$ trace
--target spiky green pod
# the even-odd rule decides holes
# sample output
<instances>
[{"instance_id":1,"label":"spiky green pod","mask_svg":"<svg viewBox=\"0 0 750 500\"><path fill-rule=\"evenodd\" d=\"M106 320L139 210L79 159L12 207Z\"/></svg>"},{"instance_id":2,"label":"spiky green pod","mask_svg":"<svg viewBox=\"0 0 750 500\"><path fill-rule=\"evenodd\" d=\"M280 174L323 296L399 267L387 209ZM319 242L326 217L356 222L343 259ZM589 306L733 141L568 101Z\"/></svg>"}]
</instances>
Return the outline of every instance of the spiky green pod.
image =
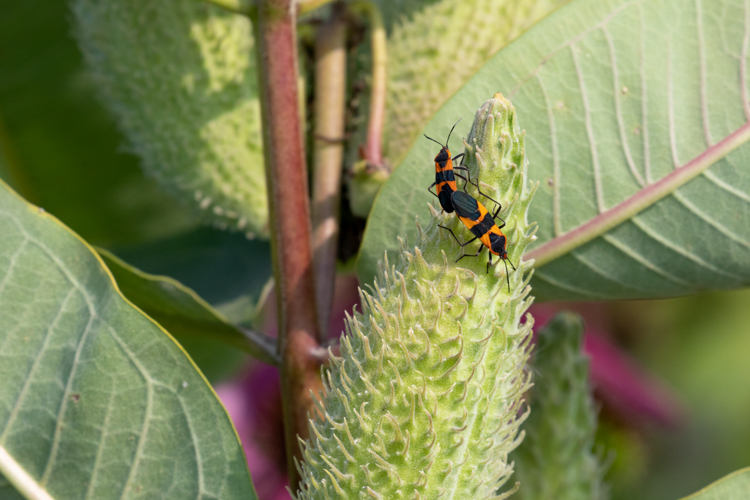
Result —
<instances>
[{"instance_id":1,"label":"spiky green pod","mask_svg":"<svg viewBox=\"0 0 750 500\"><path fill-rule=\"evenodd\" d=\"M459 246L439 224L452 227L459 237L471 237L455 216L435 212L432 220L413 249L402 244L400 263L392 267L386 258L371 293L362 292L363 311L348 318L347 331L341 342L341 357L333 357L328 371L324 375L326 393L318 409L325 420L310 421L311 441L303 444L302 484L297 499L490 499L513 472L507 456L522 439L517 430L522 419L523 395L530 382L525 369L532 318L519 323L532 300L528 286L530 262L520 263L521 255L533 236L525 214L535 187L527 180L523 133L517 128L514 107L498 94L478 111L468 142L467 157L474 178L480 165L484 191L503 202L509 254L519 270L510 274L510 294L502 264L486 272L486 250L481 258L466 258L455 264ZM466 253L474 253L477 247L472 243Z\"/></svg>"},{"instance_id":2,"label":"spiky green pod","mask_svg":"<svg viewBox=\"0 0 750 500\"><path fill-rule=\"evenodd\" d=\"M604 469L593 449L597 423L597 417L589 383L589 360L582 352L583 323L580 317L571 313L560 313L538 335L534 358L535 383L530 397L534 412L524 425L527 435L525 442L513 455L517 468L518 477L522 484L518 494L520 500L581 500L601 500L608 497L607 490L603 484Z\"/></svg>"},{"instance_id":3,"label":"spiky green pod","mask_svg":"<svg viewBox=\"0 0 750 500\"><path fill-rule=\"evenodd\" d=\"M196 0L74 0L75 31L87 63L105 103L114 114L127 140L127 148L140 157L145 170L179 198L197 208L205 219L222 228L227 227L262 236L268 233L268 219L256 70L250 21L246 17L230 13Z\"/></svg>"},{"instance_id":4,"label":"spiky green pod","mask_svg":"<svg viewBox=\"0 0 750 500\"><path fill-rule=\"evenodd\" d=\"M564 0L442 0L419 3L419 8L399 2L393 5L386 0L382 0L388 17L397 17L388 40L388 83L386 129L384 137L385 155L392 164L397 165L417 138L420 131L440 107L500 49ZM392 7L399 14L389 14ZM453 64L460 61L460 67Z\"/></svg>"}]
</instances>

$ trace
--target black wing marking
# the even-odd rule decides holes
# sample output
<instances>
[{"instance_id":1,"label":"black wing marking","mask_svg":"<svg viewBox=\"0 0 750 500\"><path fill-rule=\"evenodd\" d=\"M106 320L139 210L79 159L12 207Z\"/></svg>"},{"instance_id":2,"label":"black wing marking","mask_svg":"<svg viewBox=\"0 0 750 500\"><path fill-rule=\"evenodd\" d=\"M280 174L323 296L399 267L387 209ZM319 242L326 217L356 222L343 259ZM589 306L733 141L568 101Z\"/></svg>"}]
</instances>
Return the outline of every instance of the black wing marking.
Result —
<instances>
[{"instance_id":1,"label":"black wing marking","mask_svg":"<svg viewBox=\"0 0 750 500\"><path fill-rule=\"evenodd\" d=\"M452 194L452 199L453 205L457 214L462 217L468 218L472 220L478 220L481 216L477 200L468 194L462 191L457 191Z\"/></svg>"}]
</instances>

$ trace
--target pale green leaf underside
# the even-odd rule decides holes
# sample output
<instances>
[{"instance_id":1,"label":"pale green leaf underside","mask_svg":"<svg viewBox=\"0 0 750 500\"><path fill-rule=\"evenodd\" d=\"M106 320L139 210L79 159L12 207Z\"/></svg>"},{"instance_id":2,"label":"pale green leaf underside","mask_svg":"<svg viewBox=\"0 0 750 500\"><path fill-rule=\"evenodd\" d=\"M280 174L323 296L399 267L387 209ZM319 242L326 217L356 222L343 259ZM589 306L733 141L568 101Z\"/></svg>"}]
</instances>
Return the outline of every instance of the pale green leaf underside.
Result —
<instances>
[{"instance_id":1,"label":"pale green leaf underside","mask_svg":"<svg viewBox=\"0 0 750 500\"><path fill-rule=\"evenodd\" d=\"M746 468L730 474L706 487L702 490L694 494L684 498L683 500L744 500L750 497L750 468Z\"/></svg>"},{"instance_id":2,"label":"pale green leaf underside","mask_svg":"<svg viewBox=\"0 0 750 500\"><path fill-rule=\"evenodd\" d=\"M424 131L442 140L454 121L468 116L497 90L503 92L517 107L520 126L526 129L530 178L541 181L529 217L539 223L538 239L528 257L538 259L533 285L540 299L612 299L674 296L709 289L740 287L750 282L750 170L745 167L750 157L746 68L750 31L750 8L741 0L606 0L575 0L545 19L497 55L439 111ZM362 249L359 271L361 280L368 281L384 251L397 249L397 234L415 239L414 215L425 220L432 197L425 189L434 179L432 160L437 151L433 143L420 139L382 190L374 206ZM467 136L466 119L457 128L453 137ZM460 152L459 140L453 141L453 152Z\"/></svg>"},{"instance_id":3,"label":"pale green leaf underside","mask_svg":"<svg viewBox=\"0 0 750 500\"><path fill-rule=\"evenodd\" d=\"M127 298L180 340L180 336L198 337L214 341L218 340L226 344L245 351L255 358L270 364L276 364L276 359L271 353L275 352L275 339L268 337L269 343L262 348L254 343L250 342L243 332L192 290L178 281L166 276L159 276L146 273L130 265L104 249L96 249L114 277L118 287ZM264 338L258 335L254 338Z\"/></svg>"},{"instance_id":4,"label":"pale green leaf underside","mask_svg":"<svg viewBox=\"0 0 750 500\"><path fill-rule=\"evenodd\" d=\"M55 499L162 498L184 499L255 498L244 455L229 418L207 382L172 338L119 293L110 274L91 248L58 221L17 197L4 184L0 186L0 381L0 498L23 498L10 484L18 484L19 474L10 472L15 464L28 475L25 496L36 486Z\"/></svg>"}]
</instances>

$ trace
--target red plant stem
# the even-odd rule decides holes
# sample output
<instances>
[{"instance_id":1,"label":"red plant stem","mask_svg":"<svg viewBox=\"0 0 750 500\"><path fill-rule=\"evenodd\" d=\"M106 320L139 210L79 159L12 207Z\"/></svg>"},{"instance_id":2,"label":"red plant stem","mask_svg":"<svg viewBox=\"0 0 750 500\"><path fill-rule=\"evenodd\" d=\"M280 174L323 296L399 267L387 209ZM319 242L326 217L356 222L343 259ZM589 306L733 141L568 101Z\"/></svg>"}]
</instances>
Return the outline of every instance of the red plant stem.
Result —
<instances>
[{"instance_id":1,"label":"red plant stem","mask_svg":"<svg viewBox=\"0 0 750 500\"><path fill-rule=\"evenodd\" d=\"M313 227L313 242L319 326L321 332L326 338L334 290L337 245L339 229L339 211L344 143L346 100L346 25L341 4L335 4L330 19L317 28L315 47L315 132L313 163L312 217Z\"/></svg>"},{"instance_id":2,"label":"red plant stem","mask_svg":"<svg viewBox=\"0 0 750 500\"><path fill-rule=\"evenodd\" d=\"M293 491L299 480L293 457L301 458L297 437L308 437L308 413L314 414L310 390L316 394L321 387L319 372L320 364L314 353L319 346L320 338L317 323L307 176L298 98L296 20L295 0L262 0L258 5L255 33L257 44L265 162L271 226L271 245L273 258L278 317L278 346L281 359L281 382L288 471Z\"/></svg>"}]
</instances>

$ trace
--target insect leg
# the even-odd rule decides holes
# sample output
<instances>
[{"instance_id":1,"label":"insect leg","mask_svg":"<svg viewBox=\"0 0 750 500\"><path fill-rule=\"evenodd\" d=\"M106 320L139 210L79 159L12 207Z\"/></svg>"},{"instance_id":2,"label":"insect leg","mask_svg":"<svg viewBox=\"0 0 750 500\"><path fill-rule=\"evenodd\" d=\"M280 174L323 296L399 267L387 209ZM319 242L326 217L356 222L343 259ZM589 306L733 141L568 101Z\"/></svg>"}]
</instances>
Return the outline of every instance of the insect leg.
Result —
<instances>
[{"instance_id":1,"label":"insect leg","mask_svg":"<svg viewBox=\"0 0 750 500\"><path fill-rule=\"evenodd\" d=\"M501 208L501 207L498 203L498 206L492 216L494 221L495 220L500 220L502 223L497 228L501 229L506 226L506 223L504 219L498 217L498 214Z\"/></svg>"},{"instance_id":2,"label":"insect leg","mask_svg":"<svg viewBox=\"0 0 750 500\"><path fill-rule=\"evenodd\" d=\"M460 261L463 257L478 257L485 247L483 246L481 246L478 250L476 254L472 255L468 254L462 254L456 261L456 262Z\"/></svg>"},{"instance_id":3,"label":"insect leg","mask_svg":"<svg viewBox=\"0 0 750 500\"><path fill-rule=\"evenodd\" d=\"M450 228L440 225L438 226L449 231L456 241L462 248L477 239L477 237L476 236L470 240L467 241L463 243L460 242L454 233Z\"/></svg>"}]
</instances>

